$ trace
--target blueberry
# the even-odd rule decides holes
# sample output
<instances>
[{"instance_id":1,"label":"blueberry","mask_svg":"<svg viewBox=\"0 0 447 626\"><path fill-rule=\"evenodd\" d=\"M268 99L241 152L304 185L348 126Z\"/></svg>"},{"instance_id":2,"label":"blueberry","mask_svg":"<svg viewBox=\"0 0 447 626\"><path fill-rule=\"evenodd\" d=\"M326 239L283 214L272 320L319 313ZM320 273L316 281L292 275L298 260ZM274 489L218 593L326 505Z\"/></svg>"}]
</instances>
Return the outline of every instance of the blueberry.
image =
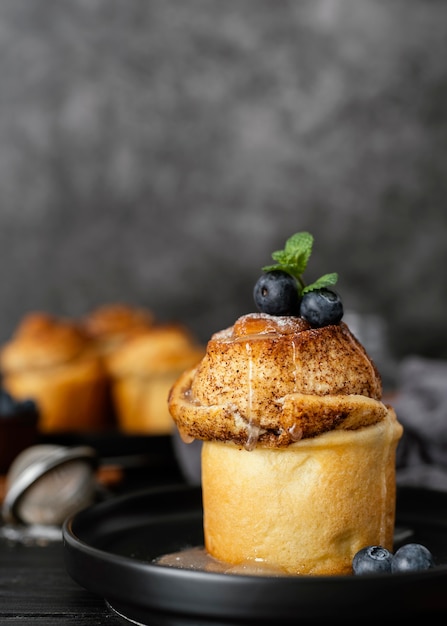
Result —
<instances>
[{"instance_id":1,"label":"blueberry","mask_svg":"<svg viewBox=\"0 0 447 626\"><path fill-rule=\"evenodd\" d=\"M352 565L353 573L359 575L382 573L390 573L393 554L387 549L379 545L372 545L359 550L353 557Z\"/></svg>"},{"instance_id":2,"label":"blueberry","mask_svg":"<svg viewBox=\"0 0 447 626\"><path fill-rule=\"evenodd\" d=\"M16 411L16 403L13 397L4 389L0 387L0 416L6 417L10 417L14 415Z\"/></svg>"},{"instance_id":3,"label":"blueberry","mask_svg":"<svg viewBox=\"0 0 447 626\"><path fill-rule=\"evenodd\" d=\"M25 414L29 415L33 415L37 414L38 410L37 405L35 400L31 399L23 399L25 400L17 401L17 410L22 413Z\"/></svg>"},{"instance_id":4,"label":"blueberry","mask_svg":"<svg viewBox=\"0 0 447 626\"><path fill-rule=\"evenodd\" d=\"M277 316L299 315L299 306L300 300L297 285L295 279L289 274L281 270L273 270L262 275L255 284L253 295L255 303L259 311L265 313Z\"/></svg>"},{"instance_id":5,"label":"blueberry","mask_svg":"<svg viewBox=\"0 0 447 626\"><path fill-rule=\"evenodd\" d=\"M326 288L321 288L306 293L302 296L300 308L300 315L309 322L312 327L320 327L332 324L338 324L343 316L343 307L341 299L337 293Z\"/></svg>"},{"instance_id":6,"label":"blueberry","mask_svg":"<svg viewBox=\"0 0 447 626\"><path fill-rule=\"evenodd\" d=\"M393 573L398 572L403 572L427 570L434 566L434 559L429 549L423 545L418 543L410 543L402 546L395 552L392 562L391 567Z\"/></svg>"}]
</instances>

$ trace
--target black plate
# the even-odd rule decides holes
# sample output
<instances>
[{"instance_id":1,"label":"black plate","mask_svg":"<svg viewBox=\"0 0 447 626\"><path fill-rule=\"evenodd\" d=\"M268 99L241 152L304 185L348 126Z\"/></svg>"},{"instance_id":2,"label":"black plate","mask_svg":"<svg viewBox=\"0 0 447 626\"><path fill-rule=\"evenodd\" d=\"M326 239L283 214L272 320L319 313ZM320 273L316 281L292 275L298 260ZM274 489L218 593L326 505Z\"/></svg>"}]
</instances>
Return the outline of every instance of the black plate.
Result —
<instances>
[{"instance_id":1,"label":"black plate","mask_svg":"<svg viewBox=\"0 0 447 626\"><path fill-rule=\"evenodd\" d=\"M80 585L104 598L112 609L129 620L150 625L204 624L319 623L335 617L343 621L353 620L360 623L375 614L377 618L414 616L443 620L447 615L447 493L412 488L399 488L397 504L396 539L401 534L402 542L416 541L427 546L435 556L436 566L429 571L366 576L311 576L277 577L213 573L161 566L150 562L157 557L186 547L203 545L201 489L197 487L175 486L169 488L153 489L122 496L90 507L68 519L63 526L64 554L68 573Z\"/></svg>"},{"instance_id":2,"label":"black plate","mask_svg":"<svg viewBox=\"0 0 447 626\"><path fill-rule=\"evenodd\" d=\"M47 443L66 446L89 446L95 449L99 457L105 460L135 457L141 458L145 457L152 462L171 460L173 456L172 435L127 435L118 430L112 428L94 432L71 432L45 433L39 436L39 443Z\"/></svg>"}]
</instances>

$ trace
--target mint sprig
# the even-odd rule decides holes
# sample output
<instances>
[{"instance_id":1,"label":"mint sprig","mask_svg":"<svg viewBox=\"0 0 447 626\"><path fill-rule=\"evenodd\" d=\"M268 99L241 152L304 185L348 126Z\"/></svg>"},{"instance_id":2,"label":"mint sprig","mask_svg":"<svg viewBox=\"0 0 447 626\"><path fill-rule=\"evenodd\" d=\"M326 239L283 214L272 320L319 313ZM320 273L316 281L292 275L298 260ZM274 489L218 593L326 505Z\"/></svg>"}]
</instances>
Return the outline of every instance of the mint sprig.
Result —
<instances>
[{"instance_id":1,"label":"mint sprig","mask_svg":"<svg viewBox=\"0 0 447 626\"><path fill-rule=\"evenodd\" d=\"M298 291L300 296L307 292L335 285L338 279L338 273L333 273L325 274L310 284L306 284L303 277L305 271L312 252L314 237L309 233L304 231L294 234L286 241L284 249L272 253L272 257L276 264L266 266L261 269L265 272L280 270L286 272L296 279L298 286Z\"/></svg>"}]
</instances>

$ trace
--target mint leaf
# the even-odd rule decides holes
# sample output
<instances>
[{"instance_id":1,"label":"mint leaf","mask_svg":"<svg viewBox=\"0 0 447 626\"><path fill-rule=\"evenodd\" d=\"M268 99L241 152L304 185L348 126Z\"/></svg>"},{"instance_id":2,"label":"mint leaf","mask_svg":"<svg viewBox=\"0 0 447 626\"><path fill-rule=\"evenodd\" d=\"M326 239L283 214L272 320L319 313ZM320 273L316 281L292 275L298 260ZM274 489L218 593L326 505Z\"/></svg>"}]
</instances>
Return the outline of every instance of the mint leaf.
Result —
<instances>
[{"instance_id":1,"label":"mint leaf","mask_svg":"<svg viewBox=\"0 0 447 626\"><path fill-rule=\"evenodd\" d=\"M280 270L289 274L295 278L298 284L299 296L306 292L336 284L338 277L337 273L326 274L314 282L308 285L304 282L303 275L306 269L312 251L314 239L310 233L303 231L293 235L286 241L284 249L272 253L272 257L276 264L265 266L261 269L265 272Z\"/></svg>"},{"instance_id":2,"label":"mint leaf","mask_svg":"<svg viewBox=\"0 0 447 626\"><path fill-rule=\"evenodd\" d=\"M318 289L331 286L331 285L335 285L338 279L338 273L329 273L331 274L326 274L321 277L311 284L306 286L302 290L302 294Z\"/></svg>"},{"instance_id":3,"label":"mint leaf","mask_svg":"<svg viewBox=\"0 0 447 626\"><path fill-rule=\"evenodd\" d=\"M307 232L301 232L294 235L287 240L285 246L285 252L289 259L294 261L295 268L295 274L300 275L304 272L311 254L314 240L312 235Z\"/></svg>"},{"instance_id":4,"label":"mint leaf","mask_svg":"<svg viewBox=\"0 0 447 626\"><path fill-rule=\"evenodd\" d=\"M306 268L308 261L312 251L313 241L313 237L308 231L295 234L286 241L285 249L273 252L271 256L277 263L276 265L264 266L263 271L281 270L290 274L298 280Z\"/></svg>"}]
</instances>

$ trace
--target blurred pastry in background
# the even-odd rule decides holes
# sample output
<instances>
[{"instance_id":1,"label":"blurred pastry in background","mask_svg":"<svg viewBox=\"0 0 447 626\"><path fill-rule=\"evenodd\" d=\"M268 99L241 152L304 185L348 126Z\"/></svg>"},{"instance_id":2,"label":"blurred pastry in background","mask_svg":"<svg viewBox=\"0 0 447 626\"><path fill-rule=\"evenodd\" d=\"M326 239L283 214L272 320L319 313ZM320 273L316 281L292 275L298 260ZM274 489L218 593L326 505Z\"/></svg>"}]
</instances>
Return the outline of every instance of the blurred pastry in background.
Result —
<instances>
[{"instance_id":1,"label":"blurred pastry in background","mask_svg":"<svg viewBox=\"0 0 447 626\"><path fill-rule=\"evenodd\" d=\"M111 356L130 338L146 331L154 325L154 316L151 310L141 306L137 306L122 302L114 302L100 305L86 313L79 321L83 329L91 339L95 349L102 360L105 369L107 373L107 408L112 422L116 425L117 419L115 405L112 395L111 382L109 371L109 363Z\"/></svg>"},{"instance_id":2,"label":"blurred pastry in background","mask_svg":"<svg viewBox=\"0 0 447 626\"><path fill-rule=\"evenodd\" d=\"M111 377L112 394L118 426L124 433L164 435L172 433L174 424L168 409L168 396L171 386L182 372L198 363L204 355L205 347L199 344L190 331L181 324L173 323L157 323L145 332L128 339L120 348L109 356L109 373Z\"/></svg>"},{"instance_id":3,"label":"blurred pastry in background","mask_svg":"<svg viewBox=\"0 0 447 626\"><path fill-rule=\"evenodd\" d=\"M154 315L149 309L118 302L120 303L111 303L102 305L92 310L80 319L80 323L82 327L94 343L95 347L104 359L107 368L108 356L121 346L126 340L133 336L142 332L146 332L154 323Z\"/></svg>"},{"instance_id":4,"label":"blurred pastry in background","mask_svg":"<svg viewBox=\"0 0 447 626\"><path fill-rule=\"evenodd\" d=\"M38 428L40 432L47 433L74 431L93 431L103 428L109 418L106 408L106 373L102 362L95 349L91 338L80 325L71 320L37 311L26 314L19 323L11 338L0 348L0 364L3 386L11 395L18 399L31 399L35 401L39 412Z\"/></svg>"}]
</instances>

